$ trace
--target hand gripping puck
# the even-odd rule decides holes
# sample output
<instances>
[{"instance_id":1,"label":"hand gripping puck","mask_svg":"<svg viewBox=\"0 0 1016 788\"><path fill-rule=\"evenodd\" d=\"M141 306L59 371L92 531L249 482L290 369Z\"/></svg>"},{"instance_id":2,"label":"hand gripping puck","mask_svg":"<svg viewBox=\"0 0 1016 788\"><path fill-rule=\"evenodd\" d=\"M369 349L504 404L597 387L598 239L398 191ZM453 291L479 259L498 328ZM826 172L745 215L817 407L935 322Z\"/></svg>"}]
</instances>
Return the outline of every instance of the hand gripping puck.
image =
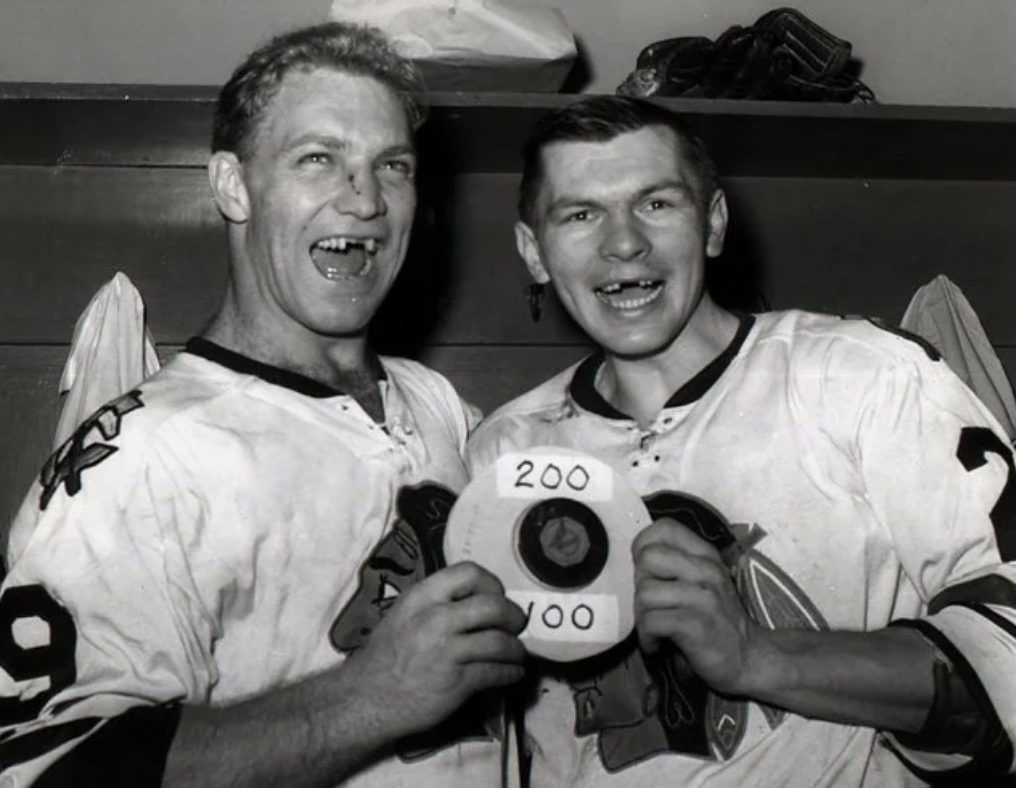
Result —
<instances>
[{"instance_id":1,"label":"hand gripping puck","mask_svg":"<svg viewBox=\"0 0 1016 788\"><path fill-rule=\"evenodd\" d=\"M571 448L541 446L503 455L468 484L452 508L445 532L444 551L449 563L470 559L499 577L509 597L527 612L528 622L521 636L532 655L557 662L572 662L597 655L624 639L634 627L633 601L634 583L630 546L635 537L652 520L643 502L624 477L606 463Z\"/></svg>"}]
</instances>

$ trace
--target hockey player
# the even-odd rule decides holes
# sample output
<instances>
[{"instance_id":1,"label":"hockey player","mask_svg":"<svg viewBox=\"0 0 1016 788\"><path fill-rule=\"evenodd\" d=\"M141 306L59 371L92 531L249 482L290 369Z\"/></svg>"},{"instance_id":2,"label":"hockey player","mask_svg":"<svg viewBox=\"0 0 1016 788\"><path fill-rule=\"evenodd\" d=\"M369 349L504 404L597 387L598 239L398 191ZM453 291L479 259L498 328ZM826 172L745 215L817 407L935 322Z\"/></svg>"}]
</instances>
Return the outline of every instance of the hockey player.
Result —
<instances>
[{"instance_id":1,"label":"hockey player","mask_svg":"<svg viewBox=\"0 0 1016 788\"><path fill-rule=\"evenodd\" d=\"M666 109L625 97L591 97L550 113L538 123L525 149L515 242L535 283L549 285L600 350L492 414L466 447L472 473L479 474L503 453L546 444L580 450L611 463L643 496L654 522L633 540L636 632L604 658L547 671L528 713L534 786L759 788L886 787L922 784L936 776L1012 772L1016 724L1016 572L1002 558L1013 558L1016 474L1005 434L931 347L869 321L795 311L748 314L724 309L706 292L706 266L723 248L729 210L704 144Z\"/></svg>"},{"instance_id":2,"label":"hockey player","mask_svg":"<svg viewBox=\"0 0 1016 788\"><path fill-rule=\"evenodd\" d=\"M477 415L441 376L417 363L373 354L366 329L403 263L416 203L414 131L421 119L415 70L370 29L331 23L278 36L240 65L220 95L208 170L213 197L226 222L230 257L228 289L209 328L152 378L94 413L50 460L19 511L11 536L10 567L0 598L0 786L55 786L463 786L494 784L500 771L500 747L489 735L478 692L517 681L525 653L516 637L524 618L493 576L468 563L442 569L439 546L444 514L467 477L460 453Z\"/></svg>"}]
</instances>

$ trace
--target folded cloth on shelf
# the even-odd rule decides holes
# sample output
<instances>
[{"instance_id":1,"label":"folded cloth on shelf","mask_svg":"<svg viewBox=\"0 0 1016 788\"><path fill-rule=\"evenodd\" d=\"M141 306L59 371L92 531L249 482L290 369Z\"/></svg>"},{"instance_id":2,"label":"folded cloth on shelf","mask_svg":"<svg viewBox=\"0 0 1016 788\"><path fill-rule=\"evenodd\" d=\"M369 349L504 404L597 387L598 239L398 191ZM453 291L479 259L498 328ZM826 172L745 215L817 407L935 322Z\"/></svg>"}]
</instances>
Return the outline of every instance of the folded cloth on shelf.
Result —
<instances>
[{"instance_id":1,"label":"folded cloth on shelf","mask_svg":"<svg viewBox=\"0 0 1016 788\"><path fill-rule=\"evenodd\" d=\"M63 401L54 440L54 448L59 447L69 438L81 422L103 404L125 392L159 369L160 365L155 345L146 325L144 305L141 296L129 278L120 271L98 290L78 319L59 386Z\"/></svg>"},{"instance_id":2,"label":"folded cloth on shelf","mask_svg":"<svg viewBox=\"0 0 1016 788\"><path fill-rule=\"evenodd\" d=\"M577 56L577 44L563 14L557 8L513 0L333 0L328 18L371 25L386 33L404 55L418 63L430 90L553 92L559 90Z\"/></svg>"},{"instance_id":3,"label":"folded cloth on shelf","mask_svg":"<svg viewBox=\"0 0 1016 788\"><path fill-rule=\"evenodd\" d=\"M997 356L977 315L959 287L944 275L939 275L916 291L902 319L901 327L931 342L943 355L946 361L993 413L1012 441L1016 436L1016 399L1002 363Z\"/></svg>"}]
</instances>

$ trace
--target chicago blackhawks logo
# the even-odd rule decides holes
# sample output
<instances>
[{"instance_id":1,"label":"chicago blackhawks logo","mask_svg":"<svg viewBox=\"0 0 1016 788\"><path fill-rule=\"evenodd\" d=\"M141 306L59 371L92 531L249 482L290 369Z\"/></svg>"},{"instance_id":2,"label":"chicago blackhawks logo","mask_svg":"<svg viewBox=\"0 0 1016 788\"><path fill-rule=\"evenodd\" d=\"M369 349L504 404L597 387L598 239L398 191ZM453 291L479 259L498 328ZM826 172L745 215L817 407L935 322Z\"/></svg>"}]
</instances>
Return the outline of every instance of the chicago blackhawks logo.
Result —
<instances>
[{"instance_id":1,"label":"chicago blackhawks logo","mask_svg":"<svg viewBox=\"0 0 1016 788\"><path fill-rule=\"evenodd\" d=\"M397 520L361 568L357 591L336 618L330 633L331 643L338 651L349 654L359 649L402 594L413 585L444 566L443 541L448 515L457 497L450 491L435 484L426 484L401 490L397 498ZM400 742L399 755L406 760L422 757L465 739L488 738L484 722L490 716L477 700L466 704L445 723L429 732Z\"/></svg>"},{"instance_id":2,"label":"chicago blackhawks logo","mask_svg":"<svg viewBox=\"0 0 1016 788\"><path fill-rule=\"evenodd\" d=\"M569 677L574 696L577 736L597 734L601 759L607 771L618 771L651 757L669 752L699 757L728 759L735 753L745 735L748 718L748 703L716 696L674 650L648 655L639 651L634 635L608 654L609 662L586 666L581 674ZM766 534L756 525L729 524L721 514L700 499L674 492L661 492L644 500L654 520L665 516L683 523L720 552L730 567L735 585L750 615L769 628L829 629L819 612L787 574L753 548ZM760 706L769 725L774 728L782 722L783 711Z\"/></svg>"},{"instance_id":3,"label":"chicago blackhawks logo","mask_svg":"<svg viewBox=\"0 0 1016 788\"><path fill-rule=\"evenodd\" d=\"M342 653L351 653L362 647L370 634L403 592L421 580L444 566L443 537L448 515L456 497L450 490L433 484L426 484L419 487L402 489L396 499L397 518L390 531L379 543L365 563L361 566L357 591L339 614L331 629L330 638L333 646Z\"/></svg>"}]
</instances>

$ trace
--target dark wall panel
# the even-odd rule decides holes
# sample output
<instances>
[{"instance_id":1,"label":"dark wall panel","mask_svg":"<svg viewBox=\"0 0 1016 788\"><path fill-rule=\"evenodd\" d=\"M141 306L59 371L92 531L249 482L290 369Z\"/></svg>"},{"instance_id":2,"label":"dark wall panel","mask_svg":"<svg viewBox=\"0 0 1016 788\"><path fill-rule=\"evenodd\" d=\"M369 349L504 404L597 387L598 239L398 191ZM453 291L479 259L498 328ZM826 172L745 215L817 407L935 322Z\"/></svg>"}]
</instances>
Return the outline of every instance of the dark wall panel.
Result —
<instances>
[{"instance_id":1,"label":"dark wall panel","mask_svg":"<svg viewBox=\"0 0 1016 788\"><path fill-rule=\"evenodd\" d=\"M217 214L208 194L203 170L154 169L2 167L0 171L0 250L5 284L0 290L0 342L60 343L69 341L77 318L95 291L119 269L127 273L145 298L151 323L160 340L169 341L192 334L218 302L225 274L225 241Z\"/></svg>"},{"instance_id":2,"label":"dark wall panel","mask_svg":"<svg viewBox=\"0 0 1016 788\"><path fill-rule=\"evenodd\" d=\"M58 384L67 349L56 347L20 347L0 346L0 411L3 415L2 441L4 446L0 454L0 519L0 545L8 523L50 451L59 412Z\"/></svg>"},{"instance_id":3,"label":"dark wall panel","mask_svg":"<svg viewBox=\"0 0 1016 788\"><path fill-rule=\"evenodd\" d=\"M856 180L742 179L731 184L735 213L742 223L733 229L744 234L730 251L754 260L760 272L761 288L774 308L797 306L832 312L864 312L898 322L917 288L943 273L959 286L981 318L989 337L998 344L1016 345L1016 182L870 181Z\"/></svg>"}]
</instances>

